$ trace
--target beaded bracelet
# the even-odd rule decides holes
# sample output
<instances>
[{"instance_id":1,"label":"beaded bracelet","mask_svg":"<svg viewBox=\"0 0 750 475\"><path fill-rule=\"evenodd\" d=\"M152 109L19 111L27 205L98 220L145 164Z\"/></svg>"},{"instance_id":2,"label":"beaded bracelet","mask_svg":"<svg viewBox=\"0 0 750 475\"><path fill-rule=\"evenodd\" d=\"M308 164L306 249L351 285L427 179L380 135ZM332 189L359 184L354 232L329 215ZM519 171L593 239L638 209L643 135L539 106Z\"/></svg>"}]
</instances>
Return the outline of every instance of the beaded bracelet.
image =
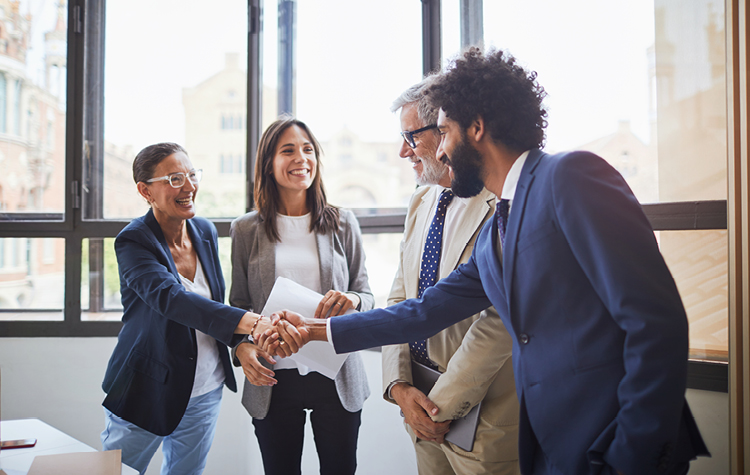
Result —
<instances>
[{"instance_id":1,"label":"beaded bracelet","mask_svg":"<svg viewBox=\"0 0 750 475\"><path fill-rule=\"evenodd\" d=\"M260 315L256 320L251 328L250 337L253 338L254 332L257 326L261 319L263 319L263 315Z\"/></svg>"}]
</instances>

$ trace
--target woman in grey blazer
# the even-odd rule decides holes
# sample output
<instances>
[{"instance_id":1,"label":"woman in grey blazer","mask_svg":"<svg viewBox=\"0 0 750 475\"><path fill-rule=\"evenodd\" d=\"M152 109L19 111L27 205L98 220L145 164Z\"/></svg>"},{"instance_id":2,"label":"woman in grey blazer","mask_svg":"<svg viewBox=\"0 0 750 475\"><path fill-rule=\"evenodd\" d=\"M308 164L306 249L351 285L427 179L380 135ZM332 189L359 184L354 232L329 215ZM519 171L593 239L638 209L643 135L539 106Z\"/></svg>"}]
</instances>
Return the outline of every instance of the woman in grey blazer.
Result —
<instances>
[{"instance_id":1,"label":"woman in grey blazer","mask_svg":"<svg viewBox=\"0 0 750 475\"><path fill-rule=\"evenodd\" d=\"M368 284L360 229L352 212L328 206L320 173L320 146L306 125L291 117L283 117L270 125L261 138L257 152L254 194L256 210L236 219L231 226L232 248L232 281L229 304L248 310L262 311L277 277L286 277L324 295L316 311L317 318L340 315L352 308L368 311L375 303ZM306 416L305 409L309 409L322 474L354 474L356 467L356 448L362 405L370 393L361 356L350 354L334 381L286 358L273 358L264 348L265 336L260 336L256 344L246 340L235 349L235 364L241 364L246 375L242 403L252 417L262 456L266 474L299 474Z\"/></svg>"}]
</instances>

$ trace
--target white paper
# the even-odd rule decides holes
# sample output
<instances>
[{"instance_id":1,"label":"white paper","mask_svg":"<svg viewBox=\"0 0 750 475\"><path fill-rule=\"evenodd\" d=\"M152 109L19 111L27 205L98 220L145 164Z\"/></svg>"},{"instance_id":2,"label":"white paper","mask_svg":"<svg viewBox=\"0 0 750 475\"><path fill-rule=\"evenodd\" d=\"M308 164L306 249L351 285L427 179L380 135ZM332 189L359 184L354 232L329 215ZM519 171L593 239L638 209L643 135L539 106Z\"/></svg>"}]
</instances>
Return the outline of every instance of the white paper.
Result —
<instances>
[{"instance_id":1,"label":"white paper","mask_svg":"<svg viewBox=\"0 0 750 475\"><path fill-rule=\"evenodd\" d=\"M323 296L320 294L284 277L278 277L262 312L263 316L269 316L276 311L289 310L309 318L313 316ZM335 378L348 355L344 354L340 355L335 353L333 347L329 342L311 341L290 357L294 361L322 374L331 379ZM351 309L345 313L353 313L357 310Z\"/></svg>"}]
</instances>

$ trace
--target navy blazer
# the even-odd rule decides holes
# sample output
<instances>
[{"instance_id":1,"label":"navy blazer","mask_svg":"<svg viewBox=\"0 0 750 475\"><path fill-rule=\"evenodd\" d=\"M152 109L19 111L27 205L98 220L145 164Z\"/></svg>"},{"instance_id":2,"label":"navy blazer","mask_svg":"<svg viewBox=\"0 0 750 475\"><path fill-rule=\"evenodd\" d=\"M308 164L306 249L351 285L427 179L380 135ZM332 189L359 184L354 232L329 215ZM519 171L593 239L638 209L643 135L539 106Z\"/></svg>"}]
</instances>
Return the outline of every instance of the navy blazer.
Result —
<instances>
[{"instance_id":1,"label":"navy blazer","mask_svg":"<svg viewBox=\"0 0 750 475\"><path fill-rule=\"evenodd\" d=\"M502 256L497 255L497 222L493 219L486 224L478 237L471 259L416 300L354 316L343 316L331 321L332 338L337 351L342 352L424 338L492 304L513 336L513 358L517 392L521 405L519 433L519 455L522 473L532 473L535 448L540 445L552 463L564 474L605 474L607 464L626 474L663 474L707 451L684 398L687 376L688 322L677 288L660 252L651 226L623 178L602 159L586 151L552 155L533 149L525 162L512 204Z\"/></svg>"},{"instance_id":2,"label":"navy blazer","mask_svg":"<svg viewBox=\"0 0 750 475\"><path fill-rule=\"evenodd\" d=\"M116 415L156 435L165 436L171 434L179 423L188 404L195 376L197 349L195 328L216 339L220 358L226 377L225 384L236 393L236 384L226 345L237 343L242 336L232 333L246 311L224 305L225 284L221 272L215 226L207 220L196 217L186 221L186 227L211 289L212 301L187 291L182 284L173 259L160 226L150 209L145 216L135 219L120 232L115 241L115 249L118 261L123 309L123 325L106 371L102 387L107 396L102 404Z\"/></svg>"}]
</instances>

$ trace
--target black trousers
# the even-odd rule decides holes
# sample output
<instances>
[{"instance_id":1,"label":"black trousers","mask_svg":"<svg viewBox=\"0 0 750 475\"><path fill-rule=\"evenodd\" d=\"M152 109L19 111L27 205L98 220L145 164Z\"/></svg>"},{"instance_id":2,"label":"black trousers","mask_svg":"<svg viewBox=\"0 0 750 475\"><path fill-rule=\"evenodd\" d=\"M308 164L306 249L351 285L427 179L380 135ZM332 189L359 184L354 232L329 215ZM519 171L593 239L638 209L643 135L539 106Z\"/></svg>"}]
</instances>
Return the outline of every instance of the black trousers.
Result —
<instances>
[{"instance_id":1,"label":"black trousers","mask_svg":"<svg viewBox=\"0 0 750 475\"><path fill-rule=\"evenodd\" d=\"M310 417L322 475L354 475L356 468L356 455L358 432L361 421L361 410L353 413L344 409L337 394L334 381L318 373L312 372L302 377L296 369L275 370L275 377L278 382L273 389L269 412L264 419L253 419L253 423L260 447L266 475L288 475L301 474L301 463L306 417L306 409L311 410Z\"/></svg>"}]
</instances>

